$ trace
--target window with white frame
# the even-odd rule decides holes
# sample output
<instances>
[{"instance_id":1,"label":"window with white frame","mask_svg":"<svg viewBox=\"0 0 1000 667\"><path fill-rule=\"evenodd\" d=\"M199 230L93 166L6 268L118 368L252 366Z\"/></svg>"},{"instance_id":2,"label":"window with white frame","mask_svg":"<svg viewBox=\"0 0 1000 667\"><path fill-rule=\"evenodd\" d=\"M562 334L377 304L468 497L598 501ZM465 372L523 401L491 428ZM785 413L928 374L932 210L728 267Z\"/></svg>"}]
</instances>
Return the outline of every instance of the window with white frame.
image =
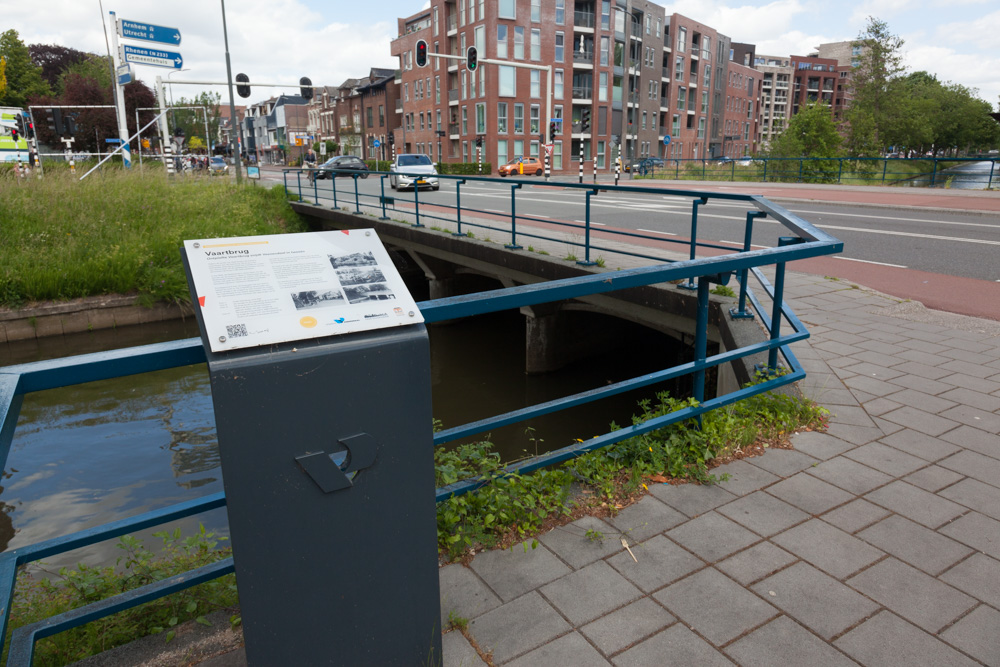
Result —
<instances>
[{"instance_id":1,"label":"window with white frame","mask_svg":"<svg viewBox=\"0 0 1000 667\"><path fill-rule=\"evenodd\" d=\"M498 140L497 145L497 161L498 165L506 164L509 160L508 155L508 144L507 140L503 139L504 140Z\"/></svg>"},{"instance_id":2,"label":"window with white frame","mask_svg":"<svg viewBox=\"0 0 1000 667\"><path fill-rule=\"evenodd\" d=\"M605 66L609 65L609 59L610 39L607 35L600 38L600 65Z\"/></svg>"},{"instance_id":3,"label":"window with white frame","mask_svg":"<svg viewBox=\"0 0 1000 667\"><path fill-rule=\"evenodd\" d=\"M464 0L460 0L458 4L459 4L459 26L464 26L466 22L466 11L465 7Z\"/></svg>"},{"instance_id":4,"label":"window with white frame","mask_svg":"<svg viewBox=\"0 0 1000 667\"><path fill-rule=\"evenodd\" d=\"M679 52L685 52L687 43L687 29L684 27L679 27L677 37L676 47Z\"/></svg>"},{"instance_id":5,"label":"window with white frame","mask_svg":"<svg viewBox=\"0 0 1000 667\"><path fill-rule=\"evenodd\" d=\"M541 21L540 14L540 0L531 0L531 7L530 18L531 22L537 23Z\"/></svg>"},{"instance_id":6,"label":"window with white frame","mask_svg":"<svg viewBox=\"0 0 1000 667\"><path fill-rule=\"evenodd\" d=\"M500 23L497 27L497 55L498 59L505 59L508 57L507 40L508 27Z\"/></svg>"},{"instance_id":7,"label":"window with white frame","mask_svg":"<svg viewBox=\"0 0 1000 667\"><path fill-rule=\"evenodd\" d=\"M438 72L440 68L440 64L441 58L433 58L434 62L434 70ZM439 42L435 41L434 44L434 52L440 53L439 46Z\"/></svg>"},{"instance_id":8,"label":"window with white frame","mask_svg":"<svg viewBox=\"0 0 1000 667\"><path fill-rule=\"evenodd\" d=\"M467 72L463 71L461 74L461 99L467 99Z\"/></svg>"},{"instance_id":9,"label":"window with white frame","mask_svg":"<svg viewBox=\"0 0 1000 667\"><path fill-rule=\"evenodd\" d=\"M553 170L557 170L557 171L562 169L562 141L555 141L553 147L552 165Z\"/></svg>"},{"instance_id":10,"label":"window with white frame","mask_svg":"<svg viewBox=\"0 0 1000 667\"><path fill-rule=\"evenodd\" d=\"M680 117L678 114L674 114L672 120L671 137L678 137L680 129Z\"/></svg>"},{"instance_id":11,"label":"window with white frame","mask_svg":"<svg viewBox=\"0 0 1000 667\"><path fill-rule=\"evenodd\" d=\"M507 102L499 102L497 108L497 123L498 121L497 129L498 133L507 134Z\"/></svg>"},{"instance_id":12,"label":"window with white frame","mask_svg":"<svg viewBox=\"0 0 1000 667\"><path fill-rule=\"evenodd\" d=\"M503 97L516 97L516 68L509 66L498 66L499 88L498 94Z\"/></svg>"},{"instance_id":13,"label":"window with white frame","mask_svg":"<svg viewBox=\"0 0 1000 667\"><path fill-rule=\"evenodd\" d=\"M607 101L608 95L608 72L602 70L599 74L598 101Z\"/></svg>"},{"instance_id":14,"label":"window with white frame","mask_svg":"<svg viewBox=\"0 0 1000 667\"><path fill-rule=\"evenodd\" d=\"M540 105L532 104L529 109L529 133L533 135L540 133Z\"/></svg>"},{"instance_id":15,"label":"window with white frame","mask_svg":"<svg viewBox=\"0 0 1000 667\"><path fill-rule=\"evenodd\" d=\"M541 97L540 86L540 76L541 72L538 70L530 70L530 96L533 98L537 98Z\"/></svg>"},{"instance_id":16,"label":"window with white frame","mask_svg":"<svg viewBox=\"0 0 1000 667\"><path fill-rule=\"evenodd\" d=\"M518 139L513 142L514 153L513 158L524 156L524 144L523 140Z\"/></svg>"},{"instance_id":17,"label":"window with white frame","mask_svg":"<svg viewBox=\"0 0 1000 667\"><path fill-rule=\"evenodd\" d=\"M532 28L530 32L530 59L534 61L540 61L540 29L536 29Z\"/></svg>"},{"instance_id":18,"label":"window with white frame","mask_svg":"<svg viewBox=\"0 0 1000 667\"><path fill-rule=\"evenodd\" d=\"M563 105L556 105L553 110L553 118L561 120L563 117ZM555 125L556 130L555 134L557 135L562 134L563 130L563 122L556 122Z\"/></svg>"},{"instance_id":19,"label":"window with white frame","mask_svg":"<svg viewBox=\"0 0 1000 667\"><path fill-rule=\"evenodd\" d=\"M605 141L597 141L597 146L596 167L599 169L603 169L605 166Z\"/></svg>"},{"instance_id":20,"label":"window with white frame","mask_svg":"<svg viewBox=\"0 0 1000 667\"><path fill-rule=\"evenodd\" d=\"M486 134L486 107L485 103L477 103L476 108L476 134Z\"/></svg>"},{"instance_id":21,"label":"window with white frame","mask_svg":"<svg viewBox=\"0 0 1000 667\"><path fill-rule=\"evenodd\" d=\"M468 118L467 107L463 106L461 109L461 133L463 136L468 134Z\"/></svg>"},{"instance_id":22,"label":"window with white frame","mask_svg":"<svg viewBox=\"0 0 1000 667\"><path fill-rule=\"evenodd\" d=\"M646 131L647 127L647 111L643 110L642 112L641 123L641 129Z\"/></svg>"},{"instance_id":23,"label":"window with white frame","mask_svg":"<svg viewBox=\"0 0 1000 667\"><path fill-rule=\"evenodd\" d=\"M523 111L524 109L524 105L520 103L514 103L514 126L513 130L515 134L524 134L524 129L523 123L524 117Z\"/></svg>"},{"instance_id":24,"label":"window with white frame","mask_svg":"<svg viewBox=\"0 0 1000 667\"><path fill-rule=\"evenodd\" d=\"M555 99L563 99L564 95L564 71L558 68L554 73L554 78L553 95Z\"/></svg>"},{"instance_id":25,"label":"window with white frame","mask_svg":"<svg viewBox=\"0 0 1000 667\"><path fill-rule=\"evenodd\" d=\"M433 35L438 37L439 33L438 12L438 8L434 6L433 11Z\"/></svg>"},{"instance_id":26,"label":"window with white frame","mask_svg":"<svg viewBox=\"0 0 1000 667\"><path fill-rule=\"evenodd\" d=\"M516 1L514 0L499 0L498 7L498 17L502 19L516 19L515 9Z\"/></svg>"},{"instance_id":27,"label":"window with white frame","mask_svg":"<svg viewBox=\"0 0 1000 667\"><path fill-rule=\"evenodd\" d=\"M519 59L524 59L524 28L519 26L514 26L514 59L521 60Z\"/></svg>"},{"instance_id":28,"label":"window with white frame","mask_svg":"<svg viewBox=\"0 0 1000 667\"><path fill-rule=\"evenodd\" d=\"M565 0L556 0L555 13L555 23L558 25L565 25Z\"/></svg>"},{"instance_id":29,"label":"window with white frame","mask_svg":"<svg viewBox=\"0 0 1000 667\"><path fill-rule=\"evenodd\" d=\"M699 118L698 125L697 137L700 139L704 139L705 135L705 118Z\"/></svg>"},{"instance_id":30,"label":"window with white frame","mask_svg":"<svg viewBox=\"0 0 1000 667\"><path fill-rule=\"evenodd\" d=\"M564 59L564 32L556 32L555 37L555 62L563 63Z\"/></svg>"},{"instance_id":31,"label":"window with white frame","mask_svg":"<svg viewBox=\"0 0 1000 667\"><path fill-rule=\"evenodd\" d=\"M469 24L475 23L476 19L476 0L469 0Z\"/></svg>"},{"instance_id":32,"label":"window with white frame","mask_svg":"<svg viewBox=\"0 0 1000 667\"><path fill-rule=\"evenodd\" d=\"M436 75L435 80L435 103L439 104L441 102L440 89L440 77Z\"/></svg>"}]
</instances>

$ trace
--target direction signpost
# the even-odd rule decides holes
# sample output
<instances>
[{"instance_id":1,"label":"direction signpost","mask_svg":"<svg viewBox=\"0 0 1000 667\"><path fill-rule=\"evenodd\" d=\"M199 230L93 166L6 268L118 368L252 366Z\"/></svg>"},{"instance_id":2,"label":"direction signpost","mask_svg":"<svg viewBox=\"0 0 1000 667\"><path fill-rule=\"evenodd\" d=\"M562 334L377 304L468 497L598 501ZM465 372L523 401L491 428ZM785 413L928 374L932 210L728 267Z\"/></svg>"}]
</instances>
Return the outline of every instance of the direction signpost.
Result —
<instances>
[{"instance_id":1,"label":"direction signpost","mask_svg":"<svg viewBox=\"0 0 1000 667\"><path fill-rule=\"evenodd\" d=\"M122 19L117 22L117 35L123 38L168 44L179 46L181 42L181 35L179 29L140 22Z\"/></svg>"},{"instance_id":2,"label":"direction signpost","mask_svg":"<svg viewBox=\"0 0 1000 667\"><path fill-rule=\"evenodd\" d=\"M128 63L134 63L174 69L181 69L183 66L183 58L179 52L167 51L155 48L137 47L125 44L120 46L121 52L122 60Z\"/></svg>"}]
</instances>

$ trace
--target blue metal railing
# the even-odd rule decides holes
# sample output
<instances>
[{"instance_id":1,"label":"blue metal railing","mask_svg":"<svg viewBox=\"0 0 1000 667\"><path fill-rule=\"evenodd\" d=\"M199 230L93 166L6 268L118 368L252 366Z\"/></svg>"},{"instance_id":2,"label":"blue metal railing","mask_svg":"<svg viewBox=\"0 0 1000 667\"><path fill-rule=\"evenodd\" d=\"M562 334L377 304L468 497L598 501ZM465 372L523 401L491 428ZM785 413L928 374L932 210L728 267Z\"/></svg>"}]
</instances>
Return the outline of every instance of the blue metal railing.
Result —
<instances>
[{"instance_id":1,"label":"blue metal railing","mask_svg":"<svg viewBox=\"0 0 1000 667\"><path fill-rule=\"evenodd\" d=\"M656 238L638 233L622 232L624 236L685 244L691 248L689 259L621 270L418 303L426 322L437 322L671 281L686 282L698 291L694 359L678 366L435 433L437 445L677 377L692 375L696 405L508 466L506 471L527 473L665 426L802 379L806 374L788 345L810 335L783 299L783 272L787 262L841 252L842 243L786 210L758 196L677 191L668 192L694 199L693 212L712 198L748 204L746 224L766 215L783 225L789 234L777 247L751 250L748 231L743 249L698 241L694 222L690 241ZM0 369L0 463L6 464L23 396L30 392L206 362L201 339L192 339L39 362ZM0 638L6 635L18 568L26 563L223 506L226 498L219 493L0 554L0 604L4 608ZM232 558L15 630L12 636L7 665L29 665L37 640L234 571ZM748 316L747 301L769 334L768 340L707 356L709 286L713 282L725 283L732 274L741 282L739 316ZM783 373L770 372L765 381L724 395L706 399L703 395L707 370L755 354L767 354L769 371L778 371L778 354L784 358ZM469 208L461 208L459 187L474 177L455 177L456 203L453 207L435 204L432 211L419 213L417 193L414 198L416 213L426 218L441 217L441 211L453 211L464 226L484 224L468 219ZM358 211L362 200L385 217L387 197L359 192L356 174L349 192ZM436 490L437 501L474 490L484 483L472 478ZM577 186L558 183L558 187L582 189L587 201L599 190L642 192L645 188ZM746 284L751 275L772 302L770 313ZM726 254L697 258L694 253L697 248L725 249ZM775 266L776 278L774 286L765 278L761 267ZM300 188L299 196L311 194L319 201L318 184ZM521 184L504 179L514 201ZM517 246L513 228L518 218L512 205L511 247ZM537 231L525 232L522 225L519 236L536 237ZM781 321L787 323L790 333L780 334ZM651 191L662 196L666 192L659 188ZM587 252L600 248L587 243Z\"/></svg>"}]
</instances>

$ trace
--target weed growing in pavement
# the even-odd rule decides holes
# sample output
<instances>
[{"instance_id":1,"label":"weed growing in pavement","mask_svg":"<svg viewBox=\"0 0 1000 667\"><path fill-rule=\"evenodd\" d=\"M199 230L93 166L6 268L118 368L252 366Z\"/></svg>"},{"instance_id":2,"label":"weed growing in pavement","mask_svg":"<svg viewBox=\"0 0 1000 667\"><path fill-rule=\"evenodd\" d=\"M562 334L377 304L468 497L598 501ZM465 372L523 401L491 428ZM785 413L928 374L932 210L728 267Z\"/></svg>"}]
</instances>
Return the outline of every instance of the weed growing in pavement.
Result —
<instances>
[{"instance_id":1,"label":"weed growing in pavement","mask_svg":"<svg viewBox=\"0 0 1000 667\"><path fill-rule=\"evenodd\" d=\"M466 629L470 620L459 615L453 610L449 611L448 622L446 628L450 630L452 629L462 631Z\"/></svg>"},{"instance_id":2,"label":"weed growing in pavement","mask_svg":"<svg viewBox=\"0 0 1000 667\"><path fill-rule=\"evenodd\" d=\"M595 261L596 266L603 268L606 266L606 262L604 258L602 257L598 257Z\"/></svg>"},{"instance_id":3,"label":"weed growing in pavement","mask_svg":"<svg viewBox=\"0 0 1000 667\"><path fill-rule=\"evenodd\" d=\"M573 253L569 253L565 258L566 261L577 261L578 257L574 254Z\"/></svg>"},{"instance_id":4,"label":"weed growing in pavement","mask_svg":"<svg viewBox=\"0 0 1000 667\"><path fill-rule=\"evenodd\" d=\"M544 255L547 256L551 254L547 251L543 249L541 249L537 252L541 255Z\"/></svg>"},{"instance_id":5,"label":"weed growing in pavement","mask_svg":"<svg viewBox=\"0 0 1000 667\"><path fill-rule=\"evenodd\" d=\"M592 529L588 529L585 534L585 536L589 541L599 543L603 543L605 537L603 532Z\"/></svg>"},{"instance_id":6,"label":"weed growing in pavement","mask_svg":"<svg viewBox=\"0 0 1000 667\"><path fill-rule=\"evenodd\" d=\"M712 294L728 297L736 297L737 295L735 291L731 288L725 285L718 285L709 292Z\"/></svg>"}]
</instances>

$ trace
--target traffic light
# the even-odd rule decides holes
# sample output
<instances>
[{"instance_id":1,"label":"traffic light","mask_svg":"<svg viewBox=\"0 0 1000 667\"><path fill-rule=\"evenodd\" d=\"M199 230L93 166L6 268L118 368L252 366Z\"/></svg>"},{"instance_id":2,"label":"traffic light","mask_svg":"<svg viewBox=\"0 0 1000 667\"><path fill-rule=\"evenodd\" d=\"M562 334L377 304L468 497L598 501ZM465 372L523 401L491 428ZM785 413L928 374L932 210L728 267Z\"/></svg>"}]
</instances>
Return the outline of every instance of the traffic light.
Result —
<instances>
[{"instance_id":1,"label":"traffic light","mask_svg":"<svg viewBox=\"0 0 1000 667\"><path fill-rule=\"evenodd\" d=\"M235 78L237 85L236 89L239 96L243 98L248 98L251 94L251 90L249 85L239 85L242 84L249 84L250 81L248 76L243 73L238 73Z\"/></svg>"},{"instance_id":2,"label":"traffic light","mask_svg":"<svg viewBox=\"0 0 1000 667\"><path fill-rule=\"evenodd\" d=\"M312 100L314 88L313 90L311 79L307 77L300 77L300 92L301 96L306 100Z\"/></svg>"},{"instance_id":3,"label":"traffic light","mask_svg":"<svg viewBox=\"0 0 1000 667\"><path fill-rule=\"evenodd\" d=\"M416 66L422 68L426 66L427 62L428 48L426 40L417 40L415 48L415 60Z\"/></svg>"},{"instance_id":4,"label":"traffic light","mask_svg":"<svg viewBox=\"0 0 1000 667\"><path fill-rule=\"evenodd\" d=\"M558 128L559 124L553 121L554 122L550 122L550 137L551 137L555 136L558 132Z\"/></svg>"},{"instance_id":5,"label":"traffic light","mask_svg":"<svg viewBox=\"0 0 1000 667\"><path fill-rule=\"evenodd\" d=\"M394 145L395 141L394 134L390 133L387 138L388 142L390 145Z\"/></svg>"},{"instance_id":6,"label":"traffic light","mask_svg":"<svg viewBox=\"0 0 1000 667\"><path fill-rule=\"evenodd\" d=\"M60 109L50 108L47 111L48 128L57 136L62 136L64 132L63 125L62 113Z\"/></svg>"},{"instance_id":7,"label":"traffic light","mask_svg":"<svg viewBox=\"0 0 1000 667\"><path fill-rule=\"evenodd\" d=\"M483 137L481 136L477 136L475 140L475 144L477 148L481 148L483 145Z\"/></svg>"},{"instance_id":8,"label":"traffic light","mask_svg":"<svg viewBox=\"0 0 1000 667\"><path fill-rule=\"evenodd\" d=\"M32 123L29 119L26 123L26 133L28 139L34 139L35 135L33 121Z\"/></svg>"},{"instance_id":9,"label":"traffic light","mask_svg":"<svg viewBox=\"0 0 1000 667\"><path fill-rule=\"evenodd\" d=\"M581 121L581 133L587 133L590 127L590 118L591 112L589 108L584 108L582 112Z\"/></svg>"},{"instance_id":10,"label":"traffic light","mask_svg":"<svg viewBox=\"0 0 1000 667\"><path fill-rule=\"evenodd\" d=\"M64 130L65 134L71 137L75 136L77 129L76 120L75 115L67 114L64 120Z\"/></svg>"},{"instance_id":11,"label":"traffic light","mask_svg":"<svg viewBox=\"0 0 1000 667\"><path fill-rule=\"evenodd\" d=\"M11 128L11 135L12 139L15 144L15 146L19 138L19 133L16 127L15 128Z\"/></svg>"},{"instance_id":12,"label":"traffic light","mask_svg":"<svg viewBox=\"0 0 1000 667\"><path fill-rule=\"evenodd\" d=\"M476 46L470 46L467 50L467 69L470 71L475 71L478 66L478 54Z\"/></svg>"}]
</instances>

